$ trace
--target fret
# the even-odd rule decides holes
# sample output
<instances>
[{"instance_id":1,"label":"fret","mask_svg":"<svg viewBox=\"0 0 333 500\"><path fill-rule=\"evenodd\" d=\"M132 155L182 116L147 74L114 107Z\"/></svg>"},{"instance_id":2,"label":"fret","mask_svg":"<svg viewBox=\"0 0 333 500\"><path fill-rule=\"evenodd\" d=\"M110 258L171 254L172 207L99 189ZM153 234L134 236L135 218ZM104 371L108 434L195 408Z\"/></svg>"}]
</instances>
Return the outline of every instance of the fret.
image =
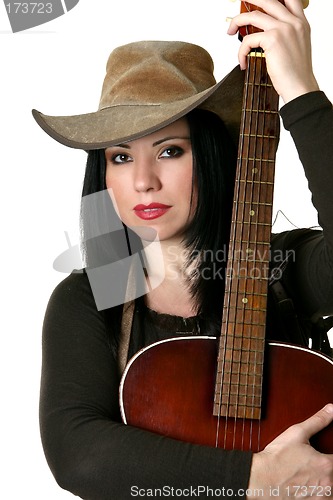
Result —
<instances>
[{"instance_id":1,"label":"fret","mask_svg":"<svg viewBox=\"0 0 333 500\"><path fill-rule=\"evenodd\" d=\"M276 111L260 109L245 109L244 111L247 113L252 114L256 114L261 113L269 115L278 115L280 114Z\"/></svg>"},{"instance_id":2,"label":"fret","mask_svg":"<svg viewBox=\"0 0 333 500\"><path fill-rule=\"evenodd\" d=\"M256 278L250 275L239 275L235 274L229 275L231 274L226 274L226 277L234 279L238 279L251 280L258 279L267 281L269 278L269 276L260 276L260 278Z\"/></svg>"},{"instance_id":3,"label":"fret","mask_svg":"<svg viewBox=\"0 0 333 500\"><path fill-rule=\"evenodd\" d=\"M271 227L271 223L259 222L254 220L252 221L244 221L232 220L232 223L244 225L244 224L246 225L251 224L249 225L263 226L267 226Z\"/></svg>"},{"instance_id":4,"label":"fret","mask_svg":"<svg viewBox=\"0 0 333 500\"><path fill-rule=\"evenodd\" d=\"M239 157L238 159L242 161L253 161L253 162L257 161L261 163L264 162L275 164L275 160L274 159L258 158ZM246 181L249 182L253 182L251 181Z\"/></svg>"},{"instance_id":5,"label":"fret","mask_svg":"<svg viewBox=\"0 0 333 500\"><path fill-rule=\"evenodd\" d=\"M247 184L261 185L265 185L272 186L275 184L273 182L269 181L250 180L247 179L236 178L236 180L234 181Z\"/></svg>"},{"instance_id":6,"label":"fret","mask_svg":"<svg viewBox=\"0 0 333 500\"><path fill-rule=\"evenodd\" d=\"M265 349L264 338L256 338L248 339L246 338L241 341L236 338L228 336L230 338L229 342L233 344L230 346L224 346L224 343L222 341L221 349L223 349L223 358L217 358L226 361L225 356L234 353L239 353L244 351L251 353L263 354ZM246 359L245 365L246 367L248 362ZM227 360L233 359L232 357Z\"/></svg>"},{"instance_id":7,"label":"fret","mask_svg":"<svg viewBox=\"0 0 333 500\"><path fill-rule=\"evenodd\" d=\"M262 369L264 362L264 350L260 350L256 351L252 350L250 354L255 358L255 361L251 363L246 359L245 352L242 361L237 361L233 358L229 359L222 358L218 360L218 364L217 371L218 374L223 374L224 378L228 376L228 380L235 375L250 375L254 379L262 376ZM217 380L217 383L222 383L224 379L221 378Z\"/></svg>"},{"instance_id":8,"label":"fret","mask_svg":"<svg viewBox=\"0 0 333 500\"><path fill-rule=\"evenodd\" d=\"M237 384L241 387L252 386L256 386L260 384L262 379L262 375L255 375L251 373L232 374L231 379L229 377L227 382L224 383L223 379L220 377L221 373L219 373L219 376L216 384L219 390L218 392L220 393L222 392L222 388L226 383L229 385L233 384Z\"/></svg>"},{"instance_id":9,"label":"fret","mask_svg":"<svg viewBox=\"0 0 333 500\"><path fill-rule=\"evenodd\" d=\"M225 375L229 374L242 373L248 373L254 376L260 376L262 375L261 371L263 363L264 353L264 349L259 349L259 347L257 351L253 349L248 351L235 351L239 355L244 354L242 360L238 361L234 359L234 357L226 359L223 355L223 358L218 358L218 366L217 370L221 373L223 371ZM251 371L250 369L249 358L253 359ZM263 338L261 342L265 341ZM232 352L232 349L228 350Z\"/></svg>"},{"instance_id":10,"label":"fret","mask_svg":"<svg viewBox=\"0 0 333 500\"><path fill-rule=\"evenodd\" d=\"M244 201L234 200L234 204L238 206L241 205L248 205L263 206L272 207L273 205L273 203L262 202L250 201Z\"/></svg>"},{"instance_id":11,"label":"fret","mask_svg":"<svg viewBox=\"0 0 333 500\"><path fill-rule=\"evenodd\" d=\"M243 137L258 139L258 138L263 139L261 138L268 139L278 139L278 137L274 135L268 135L256 134L240 133L240 136Z\"/></svg>"},{"instance_id":12,"label":"fret","mask_svg":"<svg viewBox=\"0 0 333 500\"><path fill-rule=\"evenodd\" d=\"M252 405L249 407L244 407L240 408L232 406L228 406L227 408L218 406L219 405L214 405L213 414L215 416L230 417L234 418L247 419L259 420L261 417L261 409L252 407Z\"/></svg>"},{"instance_id":13,"label":"fret","mask_svg":"<svg viewBox=\"0 0 333 500\"><path fill-rule=\"evenodd\" d=\"M234 393L236 394L225 395L221 395L221 397L217 396L214 399L214 404L221 406L237 406L239 409L243 407L250 408L253 406L259 409L262 402L262 399L260 395L252 394L248 396L241 394Z\"/></svg>"},{"instance_id":14,"label":"fret","mask_svg":"<svg viewBox=\"0 0 333 500\"><path fill-rule=\"evenodd\" d=\"M242 296L246 295L247 297L251 296L255 297L266 296L267 294L267 281L261 281L257 279L255 280L242 280L234 281L229 279L226 284L227 285L226 289L225 294L227 294L229 300L229 293L235 293L242 294Z\"/></svg>"},{"instance_id":15,"label":"fret","mask_svg":"<svg viewBox=\"0 0 333 500\"><path fill-rule=\"evenodd\" d=\"M230 320L227 321L227 318L224 318L224 322L222 321L223 330L221 340L222 343L222 336L224 343L226 335L233 335L233 338L236 340L244 338L245 339L258 338L258 332L263 330L261 329L265 327L265 323L260 321L256 322L250 321L245 321L245 320L241 323ZM239 342L238 345L242 345Z\"/></svg>"},{"instance_id":16,"label":"fret","mask_svg":"<svg viewBox=\"0 0 333 500\"><path fill-rule=\"evenodd\" d=\"M270 260L268 259L264 259L260 258L258 259L254 259L250 254L249 257L245 258L240 257L236 257L233 261L235 263L246 263L249 267L259 264L255 267L259 268L259 266L266 264L266 265L270 263Z\"/></svg>"},{"instance_id":17,"label":"fret","mask_svg":"<svg viewBox=\"0 0 333 500\"><path fill-rule=\"evenodd\" d=\"M243 407L250 408L253 406L259 408L261 404L262 400L260 395L251 395L247 396L245 395L241 395L236 393L236 394L223 395L219 398L217 395L214 399L214 403L220 405L220 404L228 406L237 406L239 409Z\"/></svg>"},{"instance_id":18,"label":"fret","mask_svg":"<svg viewBox=\"0 0 333 500\"><path fill-rule=\"evenodd\" d=\"M238 196L240 201L245 201L249 202L253 201L264 202L268 202L272 200L273 194L273 182L270 180L265 180L256 178L248 179L247 181L246 179L238 177L235 182Z\"/></svg>"},{"instance_id":19,"label":"fret","mask_svg":"<svg viewBox=\"0 0 333 500\"><path fill-rule=\"evenodd\" d=\"M243 242L249 241L256 237L261 240L265 238L270 242L271 232L271 226L265 226L257 225L253 224L249 225L234 224L231 234L233 236L237 239L242 238Z\"/></svg>"},{"instance_id":20,"label":"fret","mask_svg":"<svg viewBox=\"0 0 333 500\"><path fill-rule=\"evenodd\" d=\"M239 297L240 294L243 297L244 294L246 297L246 291L234 290L233 291L232 289L228 291L229 298L228 296L228 307L232 307L232 302L233 304L234 299ZM267 299L267 294L265 293L257 293L259 292L252 293L250 289L248 292L252 298L251 297L251 301L258 299L262 300ZM248 302L245 303L248 304Z\"/></svg>"},{"instance_id":21,"label":"fret","mask_svg":"<svg viewBox=\"0 0 333 500\"><path fill-rule=\"evenodd\" d=\"M240 326L253 327L266 327L266 323L258 323L246 322L242 322L242 325L237 324L239 323L234 323L231 321L223 322L223 320L222 319L222 323L223 325L227 324L231 327L233 326L237 326L242 327ZM241 338L243 338L243 335L240 335ZM238 337L236 334L235 337Z\"/></svg>"},{"instance_id":22,"label":"fret","mask_svg":"<svg viewBox=\"0 0 333 500\"><path fill-rule=\"evenodd\" d=\"M237 382L235 383L227 384L229 388L219 385L220 390L221 389L219 394L216 394L214 399L215 403L221 402L224 403L235 401L235 397L244 402L249 400L254 399L259 403L261 399L260 388L260 384L262 383L262 379L256 382L256 384L244 384L239 386ZM243 390L237 390L241 388ZM227 388L228 392L225 390Z\"/></svg>"},{"instance_id":23,"label":"fret","mask_svg":"<svg viewBox=\"0 0 333 500\"><path fill-rule=\"evenodd\" d=\"M245 82L245 86L247 87L264 88L274 88L272 84L270 83L265 83L249 82Z\"/></svg>"},{"instance_id":24,"label":"fret","mask_svg":"<svg viewBox=\"0 0 333 500\"><path fill-rule=\"evenodd\" d=\"M236 310L233 308L228 316L224 315L231 321L235 320L235 324L229 325L228 321L222 323L222 337L230 336L234 339L235 343L234 347L242 347L240 340L242 339L247 340L250 335L243 332L241 328L242 323L242 312L246 313L246 318L244 318L256 332L255 335L256 337L261 336L264 334L265 329L256 324L262 322L263 322L265 318L266 311L250 310L245 310L241 311L240 309ZM252 325L251 322L252 318L248 318L252 315L257 317L254 319ZM235 336L236 331L238 333L243 333L244 336ZM237 313L239 314L232 314Z\"/></svg>"},{"instance_id":25,"label":"fret","mask_svg":"<svg viewBox=\"0 0 333 500\"><path fill-rule=\"evenodd\" d=\"M271 243L266 241L260 241L250 240L246 242L246 244L255 245L260 245L270 247L271 245ZM232 240L236 243L244 243L244 240L236 239Z\"/></svg>"},{"instance_id":26,"label":"fret","mask_svg":"<svg viewBox=\"0 0 333 500\"><path fill-rule=\"evenodd\" d=\"M255 364L259 365L259 355L263 355L265 350L264 339L259 339L252 337L248 343L249 338L245 340L247 340L246 344L254 344L259 347L253 348L249 348L245 350L244 346L239 347L229 346L228 347L222 346L223 350L225 351L224 355L231 355L231 357L225 358L223 355L223 358L218 358L218 361L225 365L230 367L230 363L232 361L233 367L241 365L245 368L249 367L250 364ZM230 341L236 340L231 337ZM253 359L252 363L251 363L250 359ZM252 373L256 373L255 371Z\"/></svg>"},{"instance_id":27,"label":"fret","mask_svg":"<svg viewBox=\"0 0 333 500\"><path fill-rule=\"evenodd\" d=\"M232 386L238 386L239 390L239 394L245 392L244 388L249 387L256 388L256 387L260 388L261 383L263 377L258 375L254 376L250 374L235 374L230 377L228 372L228 378L223 382L218 381L217 386L218 391L216 392L219 398L223 393L227 393ZM241 385L238 379L242 378L243 383Z\"/></svg>"},{"instance_id":28,"label":"fret","mask_svg":"<svg viewBox=\"0 0 333 500\"><path fill-rule=\"evenodd\" d=\"M227 376L229 381L233 375L246 374L251 374L252 377L262 377L262 371L263 361L260 365L259 363L250 365L244 362L243 366L238 363L233 361L231 367L230 363L221 361L221 364L217 372L219 374L223 374L223 379L225 381Z\"/></svg>"}]
</instances>

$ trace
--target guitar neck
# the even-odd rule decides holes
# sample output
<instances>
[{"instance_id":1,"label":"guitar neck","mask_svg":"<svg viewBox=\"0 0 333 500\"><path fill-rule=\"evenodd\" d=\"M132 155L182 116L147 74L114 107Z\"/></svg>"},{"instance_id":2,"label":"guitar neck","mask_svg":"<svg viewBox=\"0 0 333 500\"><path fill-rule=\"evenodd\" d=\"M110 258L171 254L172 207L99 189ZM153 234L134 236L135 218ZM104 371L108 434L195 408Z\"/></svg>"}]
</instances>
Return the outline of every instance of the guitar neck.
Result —
<instances>
[{"instance_id":1,"label":"guitar neck","mask_svg":"<svg viewBox=\"0 0 333 500\"><path fill-rule=\"evenodd\" d=\"M248 64L244 90L242 117L232 216L223 311L222 328L220 341L214 407L214 415L259 419L260 415L263 367L268 279L275 161L279 128L278 105L278 96L268 77L265 58L262 52L254 51L248 57Z\"/></svg>"}]
</instances>

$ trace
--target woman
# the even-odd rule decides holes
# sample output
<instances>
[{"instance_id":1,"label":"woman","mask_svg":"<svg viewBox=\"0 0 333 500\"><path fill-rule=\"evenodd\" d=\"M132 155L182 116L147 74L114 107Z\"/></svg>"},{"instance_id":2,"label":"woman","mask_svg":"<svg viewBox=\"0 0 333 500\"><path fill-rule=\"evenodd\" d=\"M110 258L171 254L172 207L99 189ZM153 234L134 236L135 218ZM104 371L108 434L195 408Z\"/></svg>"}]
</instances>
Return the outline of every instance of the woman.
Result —
<instances>
[{"instance_id":1,"label":"woman","mask_svg":"<svg viewBox=\"0 0 333 500\"><path fill-rule=\"evenodd\" d=\"M287 498L301 492L303 496L333 496L333 457L318 453L309 444L309 438L333 421L333 405L328 405L306 421L288 429L259 453L229 451L185 443L121 424L118 400L119 362L154 340L185 333L216 334L222 307L216 297L221 295L225 262L215 256L226 246L229 227L235 152L233 141L238 129L241 74L236 69L221 83L215 85L209 55L199 47L175 42L133 43L118 49L110 56L98 113L76 117L48 117L35 112L36 121L54 138L65 144L89 150L83 195L88 195L108 188L118 214L124 225L135 232L126 239L126 245L138 236L146 250L144 254L146 272L150 278L159 278L160 267L156 266L152 232L157 233L164 263L165 275L160 285L151 288L134 302L128 347L123 343L124 317L127 312L116 300L97 309L91 288L94 284L89 273L74 273L58 286L49 303L44 325L41 406L41 432L48 462L59 484L73 493L87 499L130 498L134 496L194 496L209 497L218 489L234 496ZM264 8L266 13L243 13L230 22L229 34L235 34L240 26L251 24L264 31L244 38L239 55L241 69L246 66L246 55L253 46L264 48L272 82L285 104L281 112L285 126L291 130L308 178L324 232L297 231L275 236L272 248L283 251L293 249L295 258L286 267L283 279L305 326L316 316L333 314L333 239L331 190L333 182L330 167L333 155L332 107L318 86L312 71L309 30L300 0L287 0L284 6L276 0L251 0L254 5ZM104 247L108 245L108 236L97 230L97 239L88 234L90 227L84 210L83 221L88 266L93 269L105 263ZM216 258L210 262L197 260L204 249ZM203 270L208 263L215 272L214 279L206 279ZM301 333L308 337L306 326ZM90 245L98 247L96 255Z\"/></svg>"}]
</instances>

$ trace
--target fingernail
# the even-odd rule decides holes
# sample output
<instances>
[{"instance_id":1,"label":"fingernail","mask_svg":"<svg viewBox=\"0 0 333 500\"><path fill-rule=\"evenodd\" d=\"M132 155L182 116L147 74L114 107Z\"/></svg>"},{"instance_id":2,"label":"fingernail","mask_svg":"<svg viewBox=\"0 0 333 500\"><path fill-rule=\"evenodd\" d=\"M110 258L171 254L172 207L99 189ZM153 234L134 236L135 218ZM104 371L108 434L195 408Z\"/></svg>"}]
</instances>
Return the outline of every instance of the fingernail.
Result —
<instances>
[{"instance_id":1,"label":"fingernail","mask_svg":"<svg viewBox=\"0 0 333 500\"><path fill-rule=\"evenodd\" d=\"M333 404L329 403L331 404L327 404L324 408L325 411L330 414L333 414Z\"/></svg>"},{"instance_id":2,"label":"fingernail","mask_svg":"<svg viewBox=\"0 0 333 500\"><path fill-rule=\"evenodd\" d=\"M234 17L226 17L225 21L227 22L231 22L233 18Z\"/></svg>"}]
</instances>

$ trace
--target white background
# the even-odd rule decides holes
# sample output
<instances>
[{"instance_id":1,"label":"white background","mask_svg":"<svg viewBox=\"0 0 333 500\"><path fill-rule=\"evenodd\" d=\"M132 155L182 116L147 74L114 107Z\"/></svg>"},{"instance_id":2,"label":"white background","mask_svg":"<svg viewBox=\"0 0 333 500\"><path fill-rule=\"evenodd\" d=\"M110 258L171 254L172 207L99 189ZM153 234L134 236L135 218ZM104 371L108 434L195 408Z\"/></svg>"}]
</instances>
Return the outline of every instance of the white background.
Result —
<instances>
[{"instance_id":1,"label":"white background","mask_svg":"<svg viewBox=\"0 0 333 500\"><path fill-rule=\"evenodd\" d=\"M50 294L56 284L66 276L53 270L53 260L68 247L65 236L66 230L73 244L77 243L78 213L85 159L85 153L67 148L50 139L36 124L31 115L31 109L36 108L47 114L74 114L96 110L108 55L114 46L141 39L177 39L193 42L203 46L211 53L216 65L216 76L218 80L237 63L238 39L226 36L227 25L225 18L239 13L239 2L231 3L227 0L157 2L152 0L82 1L67 14L45 25L17 34L11 33L4 5L0 4L1 84L0 100L1 140L1 286L1 404L0 447L2 460L0 490L0 498L46 500L74 497L57 486L46 464L40 442L38 424L38 406L41 353L41 330L44 312ZM290 138L283 132L280 145L276 183L275 212L280 209L296 227L317 225L316 211L312 208L306 181ZM322 88L332 100L332 59L333 45L331 31L333 0L312 0L306 13L312 25L315 74ZM273 230L278 231L294 227L280 215Z\"/></svg>"}]
</instances>

